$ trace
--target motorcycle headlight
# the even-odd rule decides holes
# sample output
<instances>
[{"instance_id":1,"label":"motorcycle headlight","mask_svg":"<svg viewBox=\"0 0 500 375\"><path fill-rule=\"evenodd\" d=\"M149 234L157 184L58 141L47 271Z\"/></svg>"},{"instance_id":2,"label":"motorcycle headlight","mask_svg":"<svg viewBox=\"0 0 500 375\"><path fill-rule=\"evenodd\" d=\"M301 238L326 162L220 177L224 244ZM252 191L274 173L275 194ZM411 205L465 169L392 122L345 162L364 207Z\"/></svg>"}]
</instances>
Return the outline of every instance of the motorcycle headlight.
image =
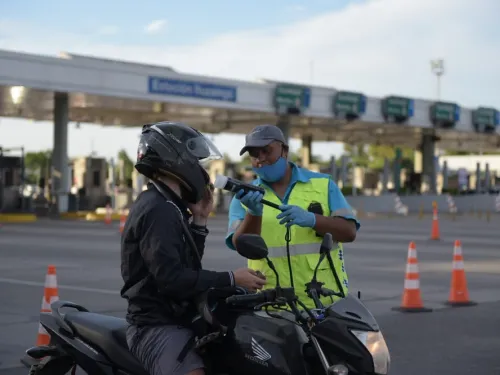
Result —
<instances>
[{"instance_id":1,"label":"motorcycle headlight","mask_svg":"<svg viewBox=\"0 0 500 375\"><path fill-rule=\"evenodd\" d=\"M390 367L390 353L384 338L380 331L375 332L371 331L367 331L351 330L351 333L365 346L372 356L373 361L374 365L374 370L376 374L381 375L387 375Z\"/></svg>"}]
</instances>

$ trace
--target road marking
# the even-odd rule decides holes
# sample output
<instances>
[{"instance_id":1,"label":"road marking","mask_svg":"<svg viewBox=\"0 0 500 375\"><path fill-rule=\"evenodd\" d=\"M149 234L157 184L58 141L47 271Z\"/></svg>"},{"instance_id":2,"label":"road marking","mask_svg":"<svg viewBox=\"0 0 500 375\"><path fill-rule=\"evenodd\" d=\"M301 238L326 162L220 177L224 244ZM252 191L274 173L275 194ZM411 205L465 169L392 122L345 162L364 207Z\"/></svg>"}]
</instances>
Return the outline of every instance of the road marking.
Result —
<instances>
[{"instance_id":1,"label":"road marking","mask_svg":"<svg viewBox=\"0 0 500 375\"><path fill-rule=\"evenodd\" d=\"M58 289L79 291L104 294L109 295L119 295L119 290L112 290L92 288L76 286L66 285L58 285ZM41 282L35 282L23 280L4 278L0 278L0 283L28 286L44 287L45 284Z\"/></svg>"}]
</instances>

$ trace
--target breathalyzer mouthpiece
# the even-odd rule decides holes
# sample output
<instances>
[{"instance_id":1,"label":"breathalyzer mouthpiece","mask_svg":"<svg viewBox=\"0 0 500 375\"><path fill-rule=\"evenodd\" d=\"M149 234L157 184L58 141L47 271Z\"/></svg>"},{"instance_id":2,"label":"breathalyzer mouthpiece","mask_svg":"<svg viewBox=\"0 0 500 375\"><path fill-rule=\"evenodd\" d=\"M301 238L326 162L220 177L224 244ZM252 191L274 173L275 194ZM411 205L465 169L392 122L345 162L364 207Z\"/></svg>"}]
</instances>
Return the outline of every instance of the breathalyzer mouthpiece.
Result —
<instances>
[{"instance_id":1,"label":"breathalyzer mouthpiece","mask_svg":"<svg viewBox=\"0 0 500 375\"><path fill-rule=\"evenodd\" d=\"M228 181L228 177L221 175L217 175L217 176L214 182L214 187L218 189L224 189Z\"/></svg>"}]
</instances>

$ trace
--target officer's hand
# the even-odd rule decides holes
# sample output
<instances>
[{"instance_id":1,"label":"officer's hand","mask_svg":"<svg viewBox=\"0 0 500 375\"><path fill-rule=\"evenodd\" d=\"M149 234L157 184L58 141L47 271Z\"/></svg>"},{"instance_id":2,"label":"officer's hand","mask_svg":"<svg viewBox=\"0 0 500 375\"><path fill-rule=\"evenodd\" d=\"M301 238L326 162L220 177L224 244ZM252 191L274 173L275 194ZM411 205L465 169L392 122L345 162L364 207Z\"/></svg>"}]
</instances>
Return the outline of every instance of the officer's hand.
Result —
<instances>
[{"instance_id":1,"label":"officer's hand","mask_svg":"<svg viewBox=\"0 0 500 375\"><path fill-rule=\"evenodd\" d=\"M239 286L244 288L251 292L255 292L263 288L263 287L267 282L261 273L260 277L257 272L251 269L247 268L241 268L234 271L233 272L234 277L236 286Z\"/></svg>"},{"instance_id":2,"label":"officer's hand","mask_svg":"<svg viewBox=\"0 0 500 375\"><path fill-rule=\"evenodd\" d=\"M263 194L257 191L250 191L247 193L242 189L236 194L236 198L240 200L241 203L247 207L250 214L254 216L262 216L263 209L263 205L261 202L263 198Z\"/></svg>"},{"instance_id":3,"label":"officer's hand","mask_svg":"<svg viewBox=\"0 0 500 375\"><path fill-rule=\"evenodd\" d=\"M301 227L306 227L313 228L316 223L316 218L314 213L307 211L300 207L292 205L282 205L279 207L282 212L276 216L277 220L281 219L279 223L284 224L288 227L292 225L297 225Z\"/></svg>"}]
</instances>

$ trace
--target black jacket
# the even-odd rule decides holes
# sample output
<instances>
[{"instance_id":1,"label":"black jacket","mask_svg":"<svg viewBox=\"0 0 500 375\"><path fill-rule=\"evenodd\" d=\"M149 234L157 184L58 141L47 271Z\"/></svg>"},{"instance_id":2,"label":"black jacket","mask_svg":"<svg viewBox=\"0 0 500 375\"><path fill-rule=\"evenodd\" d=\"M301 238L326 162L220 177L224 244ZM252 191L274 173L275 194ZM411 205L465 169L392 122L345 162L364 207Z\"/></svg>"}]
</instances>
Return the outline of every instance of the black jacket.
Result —
<instances>
[{"instance_id":1,"label":"black jacket","mask_svg":"<svg viewBox=\"0 0 500 375\"><path fill-rule=\"evenodd\" d=\"M120 295L128 301L127 321L131 324L142 325L173 324L186 325L196 313L194 298L211 287L228 287L234 284L233 272L218 272L202 270L196 257L190 249L184 237L181 222L181 215L189 227L200 256L203 256L205 241L208 231L205 227L189 225L190 216L185 204L163 184L159 184L169 201L161 194L153 184L149 184L147 190L141 193L131 207L121 238L121 271L124 284Z\"/></svg>"}]
</instances>

